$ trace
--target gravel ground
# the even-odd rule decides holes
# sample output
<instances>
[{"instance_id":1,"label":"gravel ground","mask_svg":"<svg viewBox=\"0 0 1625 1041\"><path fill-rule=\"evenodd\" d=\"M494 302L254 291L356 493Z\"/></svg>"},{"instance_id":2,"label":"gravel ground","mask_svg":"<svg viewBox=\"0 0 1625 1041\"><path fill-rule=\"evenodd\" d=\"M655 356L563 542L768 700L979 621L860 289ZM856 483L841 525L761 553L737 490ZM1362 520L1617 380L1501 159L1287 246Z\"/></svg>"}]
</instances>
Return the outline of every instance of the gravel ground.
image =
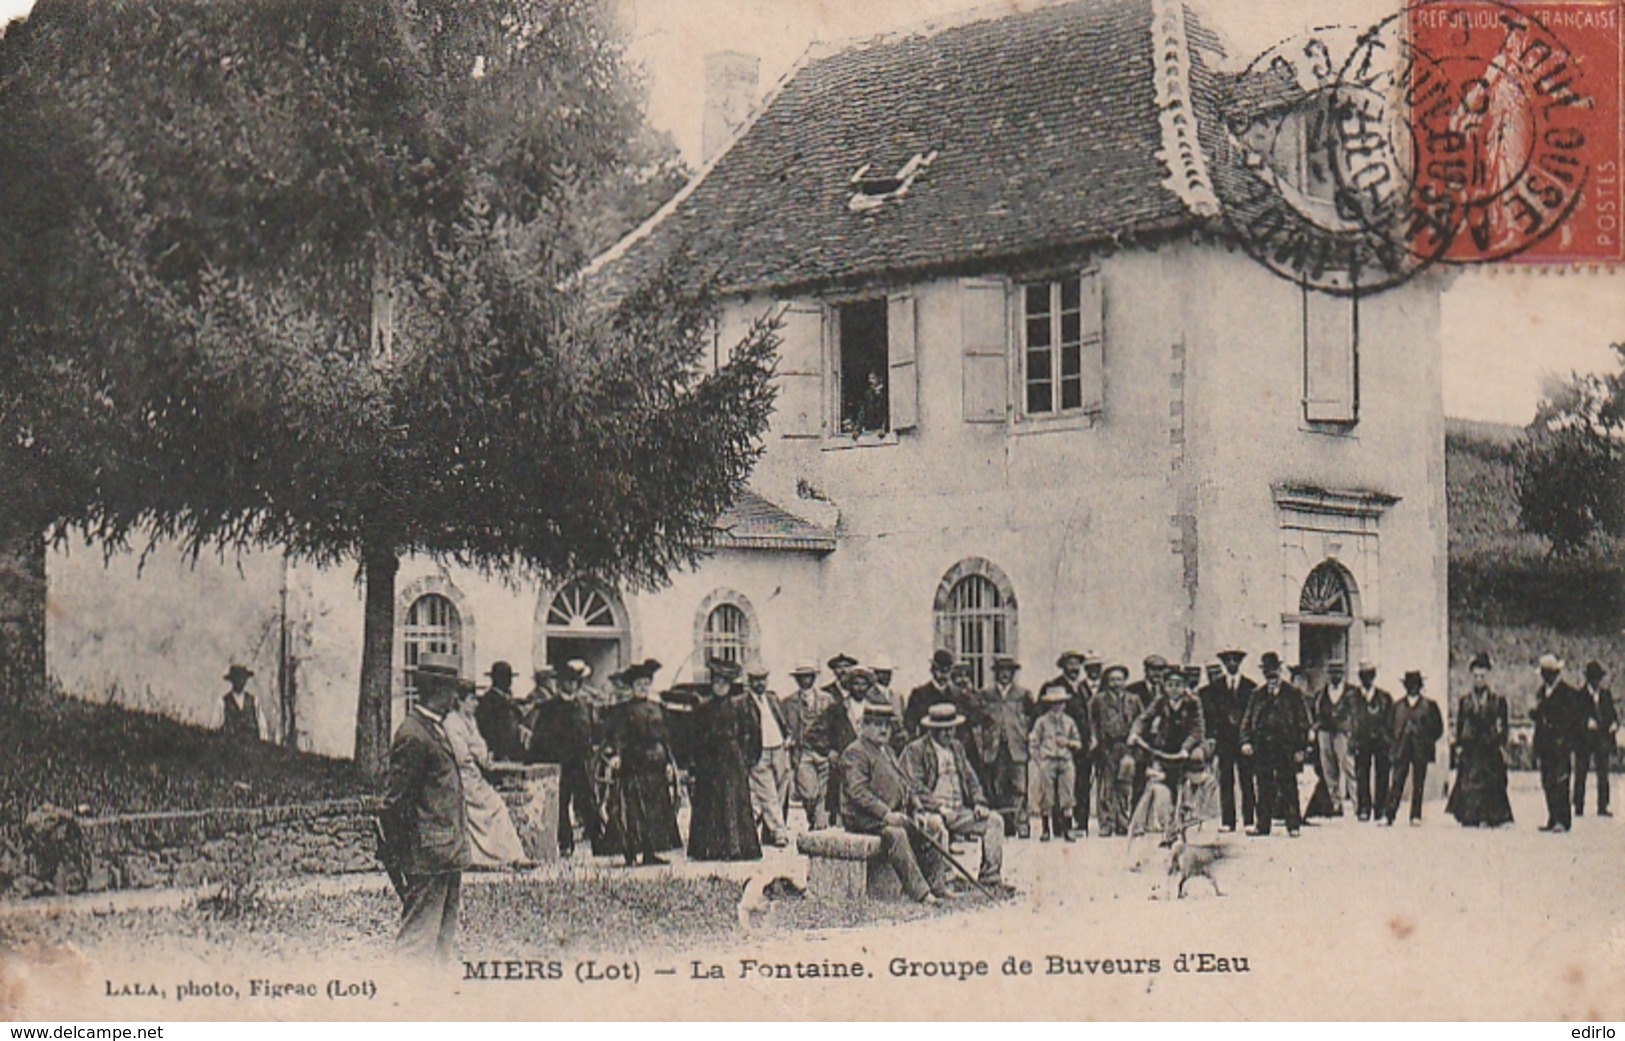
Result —
<instances>
[{"instance_id":1,"label":"gravel ground","mask_svg":"<svg viewBox=\"0 0 1625 1041\"><path fill-rule=\"evenodd\" d=\"M228 1015L402 1015L433 1018L979 1018L1554 1019L1597 1022L1625 1015L1625 821L1585 817L1569 836L1538 833L1544 814L1535 777L1513 775L1514 827L1462 830L1430 801L1422 828L1381 828L1347 818L1309 827L1299 839L1203 835L1225 851L1214 872L1225 896L1199 881L1184 901L1169 898L1163 855L1149 849L1140 871L1132 870L1121 840L1008 844L1007 876L1020 892L997 906L970 894L937 911L902 903L857 910L820 908L810 901L780 900L753 930L738 929L736 906L743 879L756 872L804 878L803 858L776 850L760 865L677 864L654 875L579 862L529 876L471 876L465 891L462 958L563 958L567 972L588 959L642 962L642 982L504 986L463 983L456 966L419 987L383 965L399 904L378 879L324 880L280 893L237 921L211 916L172 898L103 915L60 907L0 910L0 977L23 964L35 989L99 995L103 979L161 964L160 979L237 979L274 971L369 972L390 990L390 1009L239 1004ZM135 1004L68 1005L78 1016L132 1017ZM857 964L863 968L845 980L802 978L801 969ZM220 1018L219 1006L154 1007L161 1016ZM718 971L720 982L693 982L701 963ZM1204 953L1232 971L1195 971ZM986 978L952 978L980 961ZM1129 966L1106 975L1105 961Z\"/></svg>"}]
</instances>

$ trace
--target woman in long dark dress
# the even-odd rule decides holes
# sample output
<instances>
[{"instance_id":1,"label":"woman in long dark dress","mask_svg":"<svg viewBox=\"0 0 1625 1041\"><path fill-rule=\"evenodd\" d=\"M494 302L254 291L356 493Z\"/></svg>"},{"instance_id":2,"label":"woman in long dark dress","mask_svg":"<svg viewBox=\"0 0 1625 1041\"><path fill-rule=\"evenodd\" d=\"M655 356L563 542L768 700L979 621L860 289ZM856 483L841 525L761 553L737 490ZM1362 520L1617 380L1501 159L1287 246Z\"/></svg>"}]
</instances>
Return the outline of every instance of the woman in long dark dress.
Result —
<instances>
[{"instance_id":1,"label":"woman in long dark dress","mask_svg":"<svg viewBox=\"0 0 1625 1041\"><path fill-rule=\"evenodd\" d=\"M1454 743L1458 775L1445 809L1464 826L1497 826L1512 822L1513 817L1507 793L1508 780L1505 753L1508 736L1508 706L1506 700L1490 691L1487 680L1492 666L1488 655L1481 653L1471 663L1473 690L1459 702Z\"/></svg>"},{"instance_id":2,"label":"woman in long dark dress","mask_svg":"<svg viewBox=\"0 0 1625 1041\"><path fill-rule=\"evenodd\" d=\"M631 699L610 709L607 724L607 747L614 770L610 815L615 822L619 849L629 867L640 859L643 866L667 863L657 854L682 847L669 784L670 772L673 768L662 705L650 698L651 681L661 665L652 659L626 669L623 676L631 685Z\"/></svg>"},{"instance_id":3,"label":"woman in long dark dress","mask_svg":"<svg viewBox=\"0 0 1625 1041\"><path fill-rule=\"evenodd\" d=\"M688 848L688 859L702 861L759 860L762 854L749 794L748 769L761 755L761 732L741 687L735 682L741 671L737 664L719 659L710 660L711 688L695 710L695 730L698 741L692 766L692 809Z\"/></svg>"}]
</instances>

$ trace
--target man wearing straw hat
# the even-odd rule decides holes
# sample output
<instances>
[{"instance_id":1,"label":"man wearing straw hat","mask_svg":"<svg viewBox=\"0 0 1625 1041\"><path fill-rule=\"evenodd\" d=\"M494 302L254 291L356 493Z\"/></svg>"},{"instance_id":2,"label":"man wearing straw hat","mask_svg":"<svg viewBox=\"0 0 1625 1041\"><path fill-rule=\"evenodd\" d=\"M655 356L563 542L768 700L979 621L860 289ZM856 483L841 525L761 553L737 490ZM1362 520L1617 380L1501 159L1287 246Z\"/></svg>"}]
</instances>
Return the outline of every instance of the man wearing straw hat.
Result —
<instances>
[{"instance_id":1,"label":"man wearing straw hat","mask_svg":"<svg viewBox=\"0 0 1625 1041\"><path fill-rule=\"evenodd\" d=\"M1001 884L1004 829L1003 818L993 812L962 745L953 731L966 721L953 704L940 703L931 707L922 721L923 735L910 743L900 757L901 768L920 795L923 808L941 819L944 837L979 840L982 852L977 881L992 888Z\"/></svg>"},{"instance_id":2,"label":"man wearing straw hat","mask_svg":"<svg viewBox=\"0 0 1625 1041\"><path fill-rule=\"evenodd\" d=\"M1533 742L1548 810L1548 819L1541 831L1559 833L1567 832L1572 826L1572 780L1574 755L1583 745L1587 712L1581 695L1562 678L1564 662L1549 651L1538 660L1541 683L1535 694L1535 703L1529 714L1536 725Z\"/></svg>"}]
</instances>

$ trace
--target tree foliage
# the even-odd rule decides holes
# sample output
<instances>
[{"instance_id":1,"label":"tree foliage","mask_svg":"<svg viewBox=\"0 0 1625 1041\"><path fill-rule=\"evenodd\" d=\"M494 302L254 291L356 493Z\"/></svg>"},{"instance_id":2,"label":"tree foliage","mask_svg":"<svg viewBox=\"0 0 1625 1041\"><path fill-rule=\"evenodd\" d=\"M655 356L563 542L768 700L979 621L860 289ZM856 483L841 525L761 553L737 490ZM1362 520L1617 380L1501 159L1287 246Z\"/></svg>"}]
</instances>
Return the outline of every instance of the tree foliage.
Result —
<instances>
[{"instance_id":1,"label":"tree foliage","mask_svg":"<svg viewBox=\"0 0 1625 1041\"><path fill-rule=\"evenodd\" d=\"M583 306L570 279L594 244L581 202L647 165L651 142L605 6L598 0L45 0L0 42L0 260L0 473L31 523L71 526L114 545L136 536L178 539L190 547L275 545L320 563L363 562L369 585L391 583L399 554L419 553L486 570L560 576L586 572L629 585L657 584L701 554L714 520L747 478L770 407L771 328L758 327L718 372L703 370L713 317L706 297L659 277L606 315ZM387 737L388 637L365 651L357 756L375 772ZM369 588L369 628L375 631L392 593Z\"/></svg>"},{"instance_id":2,"label":"tree foliage","mask_svg":"<svg viewBox=\"0 0 1625 1041\"><path fill-rule=\"evenodd\" d=\"M1595 535L1625 536L1625 342L1610 345L1621 364L1621 370L1605 374L1576 374L1547 393L1514 456L1521 523L1524 529L1548 537L1556 553L1567 554L1583 548Z\"/></svg>"}]
</instances>

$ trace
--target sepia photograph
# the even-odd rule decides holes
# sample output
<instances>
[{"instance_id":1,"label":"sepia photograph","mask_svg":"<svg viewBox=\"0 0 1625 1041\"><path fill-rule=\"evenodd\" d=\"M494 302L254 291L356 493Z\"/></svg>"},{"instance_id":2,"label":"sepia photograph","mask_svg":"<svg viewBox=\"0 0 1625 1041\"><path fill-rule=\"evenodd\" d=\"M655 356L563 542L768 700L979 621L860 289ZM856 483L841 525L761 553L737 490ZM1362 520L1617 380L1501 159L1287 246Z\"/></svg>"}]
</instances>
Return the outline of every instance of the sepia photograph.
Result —
<instances>
[{"instance_id":1,"label":"sepia photograph","mask_svg":"<svg viewBox=\"0 0 1625 1041\"><path fill-rule=\"evenodd\" d=\"M702 0L0 0L0 1017L12 1021L1615 1021L1625 1019L1625 835L1617 674L1625 665L1625 0Z\"/></svg>"}]
</instances>

